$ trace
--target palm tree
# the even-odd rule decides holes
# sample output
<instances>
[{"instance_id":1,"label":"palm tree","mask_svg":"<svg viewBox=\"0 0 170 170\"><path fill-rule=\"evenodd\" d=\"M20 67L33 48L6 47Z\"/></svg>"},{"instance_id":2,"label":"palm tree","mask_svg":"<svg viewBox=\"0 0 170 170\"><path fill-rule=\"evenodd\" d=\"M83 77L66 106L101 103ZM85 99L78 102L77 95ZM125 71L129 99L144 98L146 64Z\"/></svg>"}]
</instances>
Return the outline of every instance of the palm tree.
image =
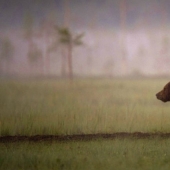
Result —
<instances>
[{"instance_id":1,"label":"palm tree","mask_svg":"<svg viewBox=\"0 0 170 170\"><path fill-rule=\"evenodd\" d=\"M11 67L9 65L13 57L14 53L14 47L11 41L7 36L6 38L2 39L1 46L0 52L1 50L0 56L1 62L2 60L5 64L5 72L7 73L9 68Z\"/></svg>"},{"instance_id":2,"label":"palm tree","mask_svg":"<svg viewBox=\"0 0 170 170\"><path fill-rule=\"evenodd\" d=\"M128 69L128 65L127 56L126 58L127 54L127 51L125 41L126 40L127 28L126 21L127 23L127 0L121 0L120 3L120 23L121 33L120 46L120 50L122 66L123 74L127 74Z\"/></svg>"},{"instance_id":3,"label":"palm tree","mask_svg":"<svg viewBox=\"0 0 170 170\"><path fill-rule=\"evenodd\" d=\"M24 17L24 38L27 40L28 44L28 55L30 52L30 50L31 52L34 45L33 42L33 38L34 34L33 27L34 21L32 15L30 13L26 13Z\"/></svg>"},{"instance_id":4,"label":"palm tree","mask_svg":"<svg viewBox=\"0 0 170 170\"><path fill-rule=\"evenodd\" d=\"M31 66L35 66L34 70L36 67L36 71L38 67L37 67L39 62L41 61L42 57L42 51L35 45L37 44L33 44L33 47L30 48L33 50L29 51L28 52L28 56L29 64L30 62ZM40 65L40 69L41 69L43 68L41 62ZM39 70L41 71L43 70L41 70Z\"/></svg>"},{"instance_id":5,"label":"palm tree","mask_svg":"<svg viewBox=\"0 0 170 170\"><path fill-rule=\"evenodd\" d=\"M59 41L60 44L64 45L64 46L67 50L67 56L68 68L69 74L68 76L71 81L73 78L73 74L72 57L73 47L75 46L79 46L83 44L82 39L82 38L84 35L84 33L78 34L74 36L73 35L69 29L70 28L58 27L56 25L56 29L58 33Z\"/></svg>"},{"instance_id":6,"label":"palm tree","mask_svg":"<svg viewBox=\"0 0 170 170\"><path fill-rule=\"evenodd\" d=\"M48 17L44 19L43 20L41 24L40 34L42 38L42 40L44 43L44 70L46 75L48 75L50 72L50 66L51 62L50 53L51 52L56 50L56 45L55 43L55 48L51 47L51 43L52 43L55 32L55 30L53 28L54 23L54 19L53 17L49 18Z\"/></svg>"}]
</instances>

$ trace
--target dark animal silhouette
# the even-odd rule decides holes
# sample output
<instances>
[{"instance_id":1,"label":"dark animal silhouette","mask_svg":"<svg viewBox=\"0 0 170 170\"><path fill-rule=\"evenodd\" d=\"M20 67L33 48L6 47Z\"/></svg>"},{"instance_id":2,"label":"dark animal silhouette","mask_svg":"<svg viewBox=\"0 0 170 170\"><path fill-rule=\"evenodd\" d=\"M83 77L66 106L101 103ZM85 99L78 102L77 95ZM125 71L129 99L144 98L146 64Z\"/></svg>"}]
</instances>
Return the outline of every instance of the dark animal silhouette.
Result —
<instances>
[{"instance_id":1,"label":"dark animal silhouette","mask_svg":"<svg viewBox=\"0 0 170 170\"><path fill-rule=\"evenodd\" d=\"M163 102L167 102L170 101L170 82L168 83L167 83L163 89L164 90L162 90L156 94L157 99L163 101Z\"/></svg>"}]
</instances>

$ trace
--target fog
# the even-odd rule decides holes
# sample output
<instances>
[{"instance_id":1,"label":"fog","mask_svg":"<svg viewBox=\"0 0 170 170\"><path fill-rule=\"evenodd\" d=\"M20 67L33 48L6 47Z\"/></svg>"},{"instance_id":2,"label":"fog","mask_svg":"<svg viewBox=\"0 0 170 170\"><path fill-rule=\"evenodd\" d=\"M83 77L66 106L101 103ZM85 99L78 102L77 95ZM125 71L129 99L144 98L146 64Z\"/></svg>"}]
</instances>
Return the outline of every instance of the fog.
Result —
<instances>
[{"instance_id":1,"label":"fog","mask_svg":"<svg viewBox=\"0 0 170 170\"><path fill-rule=\"evenodd\" d=\"M77 77L85 76L90 77L102 76L103 77L126 76L164 76L170 75L170 28L170 0L146 0L142 1L134 0L92 0L88 1L82 0L31 0L27 1L19 0L0 0L0 9L1 13L0 18L0 76L38 76ZM61 30L65 30L71 38L63 41ZM73 43L78 39L82 43Z\"/></svg>"}]
</instances>

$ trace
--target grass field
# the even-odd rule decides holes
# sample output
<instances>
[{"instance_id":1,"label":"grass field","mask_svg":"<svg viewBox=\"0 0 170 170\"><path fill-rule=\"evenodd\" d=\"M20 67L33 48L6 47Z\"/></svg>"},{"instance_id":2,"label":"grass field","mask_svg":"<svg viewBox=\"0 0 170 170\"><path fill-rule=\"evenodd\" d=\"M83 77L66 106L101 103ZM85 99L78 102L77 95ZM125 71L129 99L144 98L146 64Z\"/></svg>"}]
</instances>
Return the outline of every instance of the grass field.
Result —
<instances>
[{"instance_id":1,"label":"grass field","mask_svg":"<svg viewBox=\"0 0 170 170\"><path fill-rule=\"evenodd\" d=\"M155 95L164 85L169 80L161 79L142 79L138 80L130 79L123 80L123 79L110 80L106 79L97 79L95 80L76 80L71 84L63 80L58 81L54 80L25 81L21 80L17 81L0 81L0 136L9 135L41 135L50 134L54 135L59 134L74 134L126 132L133 132L137 131L144 132L170 132L170 108L168 103L163 103L156 99Z\"/></svg>"},{"instance_id":2,"label":"grass field","mask_svg":"<svg viewBox=\"0 0 170 170\"><path fill-rule=\"evenodd\" d=\"M166 79L155 79L86 79L76 80L70 83L65 80L0 80L0 136L17 135L61 135L84 134L108 133L123 132L138 132L165 133L170 132L170 104L161 102L156 99L155 94L169 81ZM169 149L170 139L157 138L149 139L136 139L124 139L106 140L102 139L89 141L51 142L40 142L36 143L30 142L0 143L0 169L94 169L169 169L170 150Z\"/></svg>"},{"instance_id":3,"label":"grass field","mask_svg":"<svg viewBox=\"0 0 170 170\"><path fill-rule=\"evenodd\" d=\"M3 170L14 169L18 170L22 169L35 170L35 169L44 170L50 169L51 170L58 170L62 169L67 170L107 170L161 170L170 170L170 161L169 163L170 155L170 139L129 139L117 139L113 140L101 140L85 142L81 141L77 142L73 141L61 143L56 142L24 143L12 143L0 144L0 169Z\"/></svg>"}]
</instances>

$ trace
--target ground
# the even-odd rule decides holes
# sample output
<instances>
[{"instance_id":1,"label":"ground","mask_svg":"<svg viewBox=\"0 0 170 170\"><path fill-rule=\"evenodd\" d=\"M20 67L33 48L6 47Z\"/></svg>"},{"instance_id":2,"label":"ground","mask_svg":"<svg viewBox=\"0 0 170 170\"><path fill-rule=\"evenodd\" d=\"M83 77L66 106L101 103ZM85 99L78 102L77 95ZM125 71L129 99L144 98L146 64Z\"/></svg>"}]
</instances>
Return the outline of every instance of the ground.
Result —
<instances>
[{"instance_id":1,"label":"ground","mask_svg":"<svg viewBox=\"0 0 170 170\"><path fill-rule=\"evenodd\" d=\"M169 152L170 136L170 109L169 105L157 100L155 95L163 86L169 80L165 79L146 78L144 79L83 79L75 80L71 83L65 80L45 79L47 80L8 80L0 80L0 169L82 169L152 169L169 169L170 165L169 160L170 156Z\"/></svg>"}]
</instances>

